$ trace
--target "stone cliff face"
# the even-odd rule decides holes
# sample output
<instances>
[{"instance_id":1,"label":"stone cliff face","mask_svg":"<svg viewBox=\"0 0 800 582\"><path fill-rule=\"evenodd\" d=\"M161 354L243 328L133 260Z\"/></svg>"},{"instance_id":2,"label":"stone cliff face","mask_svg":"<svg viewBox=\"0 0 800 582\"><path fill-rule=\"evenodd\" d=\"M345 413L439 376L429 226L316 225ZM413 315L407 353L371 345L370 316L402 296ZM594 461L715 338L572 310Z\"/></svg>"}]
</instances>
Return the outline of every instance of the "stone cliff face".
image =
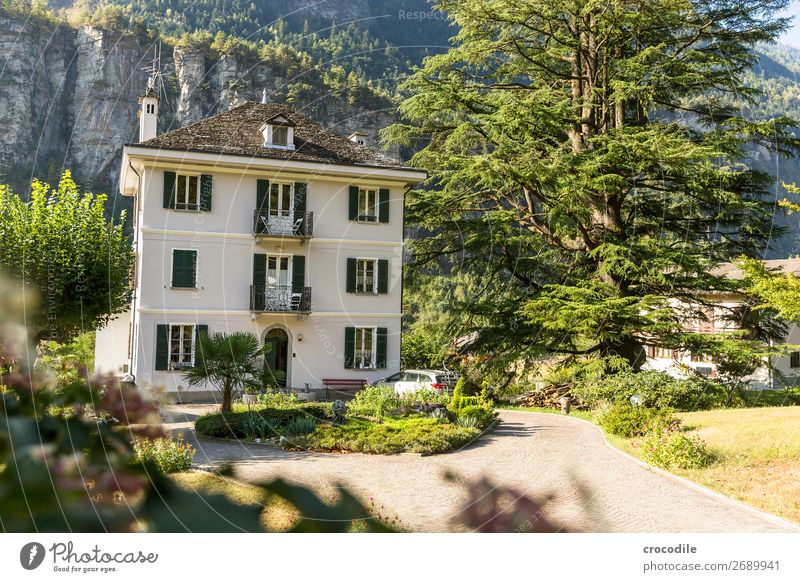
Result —
<instances>
[{"instance_id":1,"label":"stone cliff face","mask_svg":"<svg viewBox=\"0 0 800 582\"><path fill-rule=\"evenodd\" d=\"M122 146L138 139L138 99L146 86L145 68L152 59L154 39L103 30L87 26L75 29L62 25L0 17L0 164L0 176L23 192L31 177L55 180L63 169L71 169L77 179L95 191L115 192ZM260 100L264 88L274 101L286 99L285 87L291 82L266 61L246 62L233 54L215 58L197 48L162 46L162 65L166 94L162 102L159 133L194 122L247 100ZM358 129L368 133L368 143L377 148L377 132L394 121L392 114L348 104L344 97L327 93L324 86L309 98L295 100L292 105L336 131L346 135Z\"/></svg>"}]
</instances>

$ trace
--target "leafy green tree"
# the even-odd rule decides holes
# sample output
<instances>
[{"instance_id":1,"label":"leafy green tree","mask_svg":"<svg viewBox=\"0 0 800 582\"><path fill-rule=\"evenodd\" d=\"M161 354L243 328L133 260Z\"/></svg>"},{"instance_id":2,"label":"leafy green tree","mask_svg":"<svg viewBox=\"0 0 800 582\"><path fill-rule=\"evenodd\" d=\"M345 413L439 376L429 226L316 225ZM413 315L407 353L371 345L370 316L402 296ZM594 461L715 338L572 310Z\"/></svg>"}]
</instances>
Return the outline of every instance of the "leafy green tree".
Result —
<instances>
[{"instance_id":1,"label":"leafy green tree","mask_svg":"<svg viewBox=\"0 0 800 582\"><path fill-rule=\"evenodd\" d=\"M231 334L219 333L210 334L201 333L197 350L198 364L184 372L190 386L201 386L209 383L222 394L221 412L232 412L232 402L235 391L241 390L253 380L260 372L256 362L261 353L258 337L247 332L235 332Z\"/></svg>"},{"instance_id":2,"label":"leafy green tree","mask_svg":"<svg viewBox=\"0 0 800 582\"><path fill-rule=\"evenodd\" d=\"M33 338L68 342L78 334L96 329L106 324L110 316L123 312L128 308L131 297L129 275L134 261L129 241L123 232L124 212L118 221L105 217L106 194L81 193L67 170L56 188L37 180L33 181L28 203L13 193L8 186L0 185L0 268L26 288L36 292L25 297L38 296L38 303L28 300L26 324Z\"/></svg>"},{"instance_id":3,"label":"leafy green tree","mask_svg":"<svg viewBox=\"0 0 800 582\"><path fill-rule=\"evenodd\" d=\"M792 273L781 273L768 269L763 262L746 257L742 257L738 262L738 266L742 269L749 292L762 302L755 309L775 312L779 318L792 322L800 322L800 277ZM787 199L783 199L778 203L792 213L800 212L800 203ZM800 188L795 184L784 184L783 185L787 192L795 196L800 194Z\"/></svg>"},{"instance_id":4,"label":"leafy green tree","mask_svg":"<svg viewBox=\"0 0 800 582\"><path fill-rule=\"evenodd\" d=\"M739 261L739 265L745 273L749 291L762 302L756 308L774 310L778 316L788 321L796 322L800 321L800 277L790 273L778 273L769 270L763 262L752 259L744 258Z\"/></svg>"},{"instance_id":5,"label":"leafy green tree","mask_svg":"<svg viewBox=\"0 0 800 582\"><path fill-rule=\"evenodd\" d=\"M37 358L36 363L38 367L55 376L59 382L70 382L86 376L92 371L94 363L95 341L95 332L88 332L77 336L70 343L61 343L49 340L41 342L37 347Z\"/></svg>"},{"instance_id":6,"label":"leafy green tree","mask_svg":"<svg viewBox=\"0 0 800 582\"><path fill-rule=\"evenodd\" d=\"M606 359L620 356L635 369L643 363L645 345L697 350L716 340L686 332L686 320L703 319L710 292L731 290L739 286L713 269L721 263L742 255L759 257L767 247L776 206L767 193L772 177L748 166L747 153L757 146L790 155L799 144L790 134L796 123L786 118L752 121L724 103L724 97L756 98L740 79L754 61L753 44L771 41L786 28L786 21L776 17L786 0L651 0L646 2L615 0L441 0L438 5L460 29L449 52L433 56L401 87L408 96L400 108L405 120L384 133L387 142L420 147L412 162L430 172L426 187L408 196L409 221L433 234L413 243L416 263L455 265L447 270L472 272L482 283L482 292L459 306L474 319L479 336L472 348L489 354L534 357L545 353Z\"/></svg>"}]
</instances>

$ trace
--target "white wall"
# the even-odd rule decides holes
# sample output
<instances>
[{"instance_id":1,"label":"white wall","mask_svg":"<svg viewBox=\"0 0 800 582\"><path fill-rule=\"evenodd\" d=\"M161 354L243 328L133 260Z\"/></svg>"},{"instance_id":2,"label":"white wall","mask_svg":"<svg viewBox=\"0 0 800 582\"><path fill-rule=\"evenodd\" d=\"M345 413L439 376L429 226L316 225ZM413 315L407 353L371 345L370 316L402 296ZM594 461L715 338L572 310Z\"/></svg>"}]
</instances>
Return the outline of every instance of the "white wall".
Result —
<instances>
[{"instance_id":1,"label":"white wall","mask_svg":"<svg viewBox=\"0 0 800 582\"><path fill-rule=\"evenodd\" d=\"M156 324L189 323L209 325L209 332L250 331L262 339L265 329L278 322L288 330L291 340L290 384L294 387L321 387L323 377L380 379L399 370L403 218L403 186L396 184L362 184L390 189L389 223L363 224L349 220L349 182L316 176L268 174L236 174L211 168L203 172L213 174L212 210L208 212L188 212L163 209L163 170L181 171L179 167L169 168L147 166L142 173L143 187L138 249L140 265L136 298L136 352L133 363L137 384L163 386L167 391L190 390L180 372L154 371ZM306 256L305 285L312 287L312 316L292 314L252 314L248 311L254 253L276 253ZM314 237L304 243L294 240L255 240L252 231L258 178L307 182L307 211L314 212ZM387 368L376 370L346 370L343 365L344 331L346 326L380 326L388 328ZM346 261L350 256L390 260L389 293L379 295L361 295L345 293ZM173 248L198 250L197 289L171 289L171 264Z\"/></svg>"},{"instance_id":2,"label":"white wall","mask_svg":"<svg viewBox=\"0 0 800 582\"><path fill-rule=\"evenodd\" d=\"M146 166L143 173L144 193L142 197L144 210L141 225L145 230L150 228L204 232L252 235L253 213L256 207L256 187L258 179L280 180L292 182L298 181L307 182L307 211L314 212L314 237L323 238L401 242L403 235L403 187L384 184L379 185L390 189L389 222L384 224L354 222L348 219L349 197L349 183L317 176L304 176L297 174L266 173L256 175L227 173L211 167L203 173L213 174L212 210L208 212L196 212L163 209L163 175L165 170L181 171L179 166L169 168ZM360 185L359 180L353 180L352 185Z\"/></svg>"},{"instance_id":3,"label":"white wall","mask_svg":"<svg viewBox=\"0 0 800 582\"><path fill-rule=\"evenodd\" d=\"M96 373L103 373L118 374L128 372L126 368L129 364L129 345L131 314L127 312L116 316L107 325L96 332L95 343L95 353L94 368Z\"/></svg>"},{"instance_id":4,"label":"white wall","mask_svg":"<svg viewBox=\"0 0 800 582\"><path fill-rule=\"evenodd\" d=\"M277 324L288 331L290 338L289 384L295 388L304 388L307 382L311 388L322 388L322 379L327 377L378 380L399 371L400 337L400 317L389 319L359 316L345 317L299 317L293 314L272 314L258 315L254 320L248 315L194 314L142 314L138 348L140 353L139 370L136 376L137 385L146 386L158 386L170 391L186 391L207 390L211 387L189 388L180 371L154 371L156 324L207 324L209 333L244 331L252 333L262 339L266 330ZM344 335L345 326L387 326L387 368L375 370L357 370L345 369L343 365Z\"/></svg>"}]
</instances>

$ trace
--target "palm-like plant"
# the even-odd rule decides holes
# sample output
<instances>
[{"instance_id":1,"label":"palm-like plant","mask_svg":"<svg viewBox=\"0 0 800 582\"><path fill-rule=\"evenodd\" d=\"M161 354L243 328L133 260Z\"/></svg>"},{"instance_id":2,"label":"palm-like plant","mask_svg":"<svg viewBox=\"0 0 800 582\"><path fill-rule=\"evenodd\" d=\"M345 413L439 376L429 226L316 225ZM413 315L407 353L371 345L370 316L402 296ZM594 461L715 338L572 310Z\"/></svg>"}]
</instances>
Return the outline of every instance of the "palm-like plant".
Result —
<instances>
[{"instance_id":1,"label":"palm-like plant","mask_svg":"<svg viewBox=\"0 0 800 582\"><path fill-rule=\"evenodd\" d=\"M261 354L261 349L257 336L246 332L237 332L230 334L221 333L207 334L201 332L196 352L195 366L184 372L189 385L198 386L209 383L222 394L221 412L230 412L232 408L232 400L235 391L239 390L253 378L259 371L256 361Z\"/></svg>"}]
</instances>

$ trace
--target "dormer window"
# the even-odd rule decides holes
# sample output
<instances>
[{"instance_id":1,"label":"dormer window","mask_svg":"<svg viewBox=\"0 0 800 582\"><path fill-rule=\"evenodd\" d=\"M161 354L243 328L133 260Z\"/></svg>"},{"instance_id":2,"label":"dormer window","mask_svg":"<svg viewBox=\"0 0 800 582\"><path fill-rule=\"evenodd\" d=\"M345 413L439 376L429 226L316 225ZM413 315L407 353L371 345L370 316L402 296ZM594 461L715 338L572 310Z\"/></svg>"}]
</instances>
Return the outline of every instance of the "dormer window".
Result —
<instances>
[{"instance_id":1,"label":"dormer window","mask_svg":"<svg viewBox=\"0 0 800 582\"><path fill-rule=\"evenodd\" d=\"M272 132L272 145L279 146L288 146L288 128L284 126L274 126Z\"/></svg>"},{"instance_id":2,"label":"dormer window","mask_svg":"<svg viewBox=\"0 0 800 582\"><path fill-rule=\"evenodd\" d=\"M264 147L279 149L286 149L290 150L294 149L294 130L295 124L285 116L281 115L277 115L270 119L262 126L261 130L264 137Z\"/></svg>"}]
</instances>

